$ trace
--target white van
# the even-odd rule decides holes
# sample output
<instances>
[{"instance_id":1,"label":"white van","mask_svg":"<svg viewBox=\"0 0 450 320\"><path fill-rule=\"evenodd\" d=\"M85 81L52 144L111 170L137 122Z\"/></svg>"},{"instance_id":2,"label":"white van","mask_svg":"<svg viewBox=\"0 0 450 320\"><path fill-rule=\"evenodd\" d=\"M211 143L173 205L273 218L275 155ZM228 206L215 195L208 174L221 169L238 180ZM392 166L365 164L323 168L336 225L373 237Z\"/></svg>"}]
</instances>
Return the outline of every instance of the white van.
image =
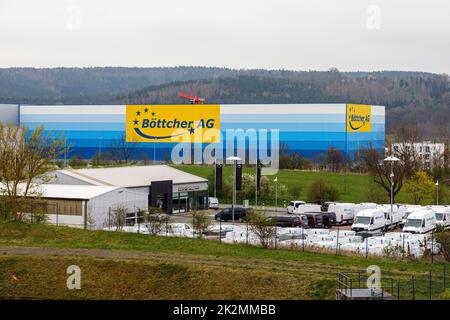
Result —
<instances>
[{"instance_id":1,"label":"white van","mask_svg":"<svg viewBox=\"0 0 450 320\"><path fill-rule=\"evenodd\" d=\"M354 217L354 212L355 204L351 203L333 203L328 205L328 212L334 212L336 216L336 224L349 224L353 223Z\"/></svg>"},{"instance_id":2,"label":"white van","mask_svg":"<svg viewBox=\"0 0 450 320\"><path fill-rule=\"evenodd\" d=\"M287 213L291 214L294 213L295 209L299 207L298 206L304 205L306 204L305 201L300 201L296 200L298 201L290 201L287 207Z\"/></svg>"},{"instance_id":3,"label":"white van","mask_svg":"<svg viewBox=\"0 0 450 320\"><path fill-rule=\"evenodd\" d=\"M392 206L393 211L391 215L391 208L390 204L386 204L384 205L379 205L377 208L381 209L384 213L386 222L386 228L389 229L394 229L402 223L402 213L399 211L397 206L395 205Z\"/></svg>"},{"instance_id":4,"label":"white van","mask_svg":"<svg viewBox=\"0 0 450 320\"><path fill-rule=\"evenodd\" d=\"M219 208L219 202L218 198L214 197L209 197L208 200L208 205L209 209L213 209L218 210Z\"/></svg>"},{"instance_id":5,"label":"white van","mask_svg":"<svg viewBox=\"0 0 450 320\"><path fill-rule=\"evenodd\" d=\"M386 226L385 214L383 210L379 208L375 209L365 209L358 212L355 217L352 226L352 230L356 232L361 232L361 231L369 233L375 233L380 232L384 230Z\"/></svg>"},{"instance_id":6,"label":"white van","mask_svg":"<svg viewBox=\"0 0 450 320\"><path fill-rule=\"evenodd\" d=\"M307 204L297 206L294 210L293 214L300 214L308 212L321 212L321 206L317 204L313 204L305 203Z\"/></svg>"},{"instance_id":7,"label":"white van","mask_svg":"<svg viewBox=\"0 0 450 320\"><path fill-rule=\"evenodd\" d=\"M354 206L354 214L356 215L359 211L367 209L374 209L378 206L377 205L376 203L359 203Z\"/></svg>"},{"instance_id":8,"label":"white van","mask_svg":"<svg viewBox=\"0 0 450 320\"><path fill-rule=\"evenodd\" d=\"M418 205L411 205L407 206L403 213L402 222L401 221L400 225L402 228L405 224L408 217L413 211L418 210L422 208L422 206Z\"/></svg>"},{"instance_id":9,"label":"white van","mask_svg":"<svg viewBox=\"0 0 450 320\"><path fill-rule=\"evenodd\" d=\"M403 232L408 232L417 234L421 234L431 232L435 229L436 223L436 219L435 212L429 208L427 209L419 209L414 211L407 217L406 222L403 229Z\"/></svg>"},{"instance_id":10,"label":"white van","mask_svg":"<svg viewBox=\"0 0 450 320\"><path fill-rule=\"evenodd\" d=\"M435 212L436 220L436 225L439 225L445 228L445 229L450 228L450 207L442 206L430 206L431 209Z\"/></svg>"}]
</instances>

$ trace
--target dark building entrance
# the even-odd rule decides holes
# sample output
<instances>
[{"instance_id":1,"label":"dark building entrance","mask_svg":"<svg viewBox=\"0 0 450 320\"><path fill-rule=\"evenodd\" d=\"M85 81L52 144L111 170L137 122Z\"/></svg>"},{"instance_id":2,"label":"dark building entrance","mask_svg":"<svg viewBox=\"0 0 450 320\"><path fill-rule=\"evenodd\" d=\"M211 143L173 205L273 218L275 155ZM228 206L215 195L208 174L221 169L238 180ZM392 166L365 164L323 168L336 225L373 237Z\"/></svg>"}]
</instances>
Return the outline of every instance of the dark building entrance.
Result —
<instances>
[{"instance_id":1,"label":"dark building entrance","mask_svg":"<svg viewBox=\"0 0 450 320\"><path fill-rule=\"evenodd\" d=\"M173 197L173 180L164 180L162 181L152 181L150 188L150 196L149 203L151 207L155 207L161 209L168 214L173 214L173 205L172 201Z\"/></svg>"}]
</instances>

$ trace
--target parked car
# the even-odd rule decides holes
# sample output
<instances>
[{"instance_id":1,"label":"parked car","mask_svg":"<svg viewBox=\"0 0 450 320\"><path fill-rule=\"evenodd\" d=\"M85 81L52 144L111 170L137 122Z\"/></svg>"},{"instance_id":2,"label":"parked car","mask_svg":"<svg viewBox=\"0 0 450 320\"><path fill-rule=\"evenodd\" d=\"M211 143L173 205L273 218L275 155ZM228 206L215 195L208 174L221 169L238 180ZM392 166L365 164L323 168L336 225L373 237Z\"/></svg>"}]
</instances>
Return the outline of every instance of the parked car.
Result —
<instances>
[{"instance_id":1,"label":"parked car","mask_svg":"<svg viewBox=\"0 0 450 320\"><path fill-rule=\"evenodd\" d=\"M219 202L218 198L214 197L209 197L208 200L208 205L209 209L213 209L218 210L219 208Z\"/></svg>"},{"instance_id":2,"label":"parked car","mask_svg":"<svg viewBox=\"0 0 450 320\"><path fill-rule=\"evenodd\" d=\"M271 216L270 218L271 220L276 226L281 227L302 227L306 228L309 227L308 224L307 217L303 215L300 215L296 216Z\"/></svg>"},{"instance_id":3,"label":"parked car","mask_svg":"<svg viewBox=\"0 0 450 320\"><path fill-rule=\"evenodd\" d=\"M309 227L312 228L324 228L323 218L323 214L320 210L320 212L307 212L303 213L307 218Z\"/></svg>"},{"instance_id":4,"label":"parked car","mask_svg":"<svg viewBox=\"0 0 450 320\"><path fill-rule=\"evenodd\" d=\"M323 219L323 223L326 228L330 228L334 225L336 224L336 214L333 212L322 212Z\"/></svg>"},{"instance_id":5,"label":"parked car","mask_svg":"<svg viewBox=\"0 0 450 320\"><path fill-rule=\"evenodd\" d=\"M235 207L234 210L234 220L237 221L242 222L246 220L247 216L250 212L250 208ZM216 212L215 219L217 221L232 221L233 219L233 215L232 208L227 208L223 210L217 213Z\"/></svg>"},{"instance_id":6,"label":"parked car","mask_svg":"<svg viewBox=\"0 0 450 320\"><path fill-rule=\"evenodd\" d=\"M303 201L290 201L288 204L287 208L287 212L290 214L294 213L295 209L299 206L307 204Z\"/></svg>"},{"instance_id":7,"label":"parked car","mask_svg":"<svg viewBox=\"0 0 450 320\"><path fill-rule=\"evenodd\" d=\"M436 219L435 212L428 208L424 209L419 209L414 211L409 215L403 228L403 232L408 232L412 233L421 234L431 232L435 229L436 225Z\"/></svg>"}]
</instances>

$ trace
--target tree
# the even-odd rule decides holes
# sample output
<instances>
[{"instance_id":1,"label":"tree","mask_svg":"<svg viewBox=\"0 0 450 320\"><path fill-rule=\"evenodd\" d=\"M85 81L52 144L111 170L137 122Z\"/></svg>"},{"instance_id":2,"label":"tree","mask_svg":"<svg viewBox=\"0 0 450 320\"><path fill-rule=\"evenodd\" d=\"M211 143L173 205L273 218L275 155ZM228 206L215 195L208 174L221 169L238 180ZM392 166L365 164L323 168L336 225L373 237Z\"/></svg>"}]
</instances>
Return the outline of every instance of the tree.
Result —
<instances>
[{"instance_id":1,"label":"tree","mask_svg":"<svg viewBox=\"0 0 450 320\"><path fill-rule=\"evenodd\" d=\"M118 165L123 163L127 164L134 156L137 150L138 146L137 142L126 142L126 134L120 134L117 138L113 139L111 143L112 155L114 160Z\"/></svg>"},{"instance_id":2,"label":"tree","mask_svg":"<svg viewBox=\"0 0 450 320\"><path fill-rule=\"evenodd\" d=\"M326 181L321 177L319 177L309 186L307 194L307 198L308 202L322 204L327 201L333 201L338 200L339 196L339 190L335 185L324 182Z\"/></svg>"},{"instance_id":3,"label":"tree","mask_svg":"<svg viewBox=\"0 0 450 320\"><path fill-rule=\"evenodd\" d=\"M404 183L405 191L412 196L415 204L420 204L424 197L428 196L433 192L434 188L434 183L432 179L426 172L422 171L417 171L411 178L407 179Z\"/></svg>"},{"instance_id":4,"label":"tree","mask_svg":"<svg viewBox=\"0 0 450 320\"><path fill-rule=\"evenodd\" d=\"M53 169L52 162L62 155L64 151L64 140L54 136L52 132L45 133L43 127L38 127L31 131L25 128L10 125L6 126L0 123L0 176L2 183L0 186L0 193L5 195L12 215L17 221L22 221L24 217L23 199L30 197L37 198L41 196L40 183L49 181L50 177L45 174Z\"/></svg>"},{"instance_id":5,"label":"tree","mask_svg":"<svg viewBox=\"0 0 450 320\"><path fill-rule=\"evenodd\" d=\"M273 221L267 216L265 212L261 211L254 211L248 214L247 219L250 229L258 238L262 247L268 248L276 233L276 227Z\"/></svg>"},{"instance_id":6,"label":"tree","mask_svg":"<svg viewBox=\"0 0 450 320\"><path fill-rule=\"evenodd\" d=\"M326 161L327 165L331 166L331 171L335 172L339 171L344 161L344 159L341 151L337 149L336 149L332 146L331 145L327 152L326 159Z\"/></svg>"},{"instance_id":7,"label":"tree","mask_svg":"<svg viewBox=\"0 0 450 320\"><path fill-rule=\"evenodd\" d=\"M200 239L203 235L203 234L207 232L212 223L213 222L209 216L208 212L204 211L195 211L192 213L193 219L193 228L194 234L197 234Z\"/></svg>"},{"instance_id":8,"label":"tree","mask_svg":"<svg viewBox=\"0 0 450 320\"><path fill-rule=\"evenodd\" d=\"M393 150L390 145L391 150L390 154L394 155L401 161L394 162L392 166L394 175L393 180L393 199L395 203L395 197L402 188L404 179L411 177L421 166L421 161L417 151L412 146L412 141L416 137L414 133L404 134L402 142L399 142L397 150ZM391 188L391 180L390 176L391 172L391 163L383 161L384 155L374 148L370 143L369 146L365 149L360 150L364 165L367 169L369 174L373 177L374 182L382 187L390 198ZM408 132L408 129L402 129L407 132Z\"/></svg>"},{"instance_id":9,"label":"tree","mask_svg":"<svg viewBox=\"0 0 450 320\"><path fill-rule=\"evenodd\" d=\"M126 223L126 219L127 209L125 206L119 205L118 206L111 208L111 220L112 224L116 229L116 231L122 231Z\"/></svg>"}]
</instances>

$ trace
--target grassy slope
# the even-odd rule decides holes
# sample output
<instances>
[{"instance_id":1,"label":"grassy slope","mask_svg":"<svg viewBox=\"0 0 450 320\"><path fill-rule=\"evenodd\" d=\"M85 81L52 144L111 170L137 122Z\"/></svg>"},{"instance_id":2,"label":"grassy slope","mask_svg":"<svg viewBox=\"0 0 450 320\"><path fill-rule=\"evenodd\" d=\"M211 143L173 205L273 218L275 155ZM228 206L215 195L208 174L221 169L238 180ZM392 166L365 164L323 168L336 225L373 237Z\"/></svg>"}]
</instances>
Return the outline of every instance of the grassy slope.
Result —
<instances>
[{"instance_id":1,"label":"grassy slope","mask_svg":"<svg viewBox=\"0 0 450 320\"><path fill-rule=\"evenodd\" d=\"M9 223L0 223L0 247L12 246L75 248L121 249L150 253L165 253L165 261L151 260L133 260L127 259L60 256L56 257L49 256L43 257L0 256L0 296L23 296L53 298L140 298L163 299L191 298L198 299L212 298L249 299L290 299L323 298L333 299L337 283L337 271L364 270L368 266L374 264L380 266L384 276L393 276L406 282L413 275L426 279L426 272L432 270L437 273L442 270L442 266L421 262L403 262L386 259L339 256L323 253L313 253L285 250L270 250L244 245L229 245L207 240L193 239L156 237L145 235L98 231L89 231L58 227ZM71 264L77 264L83 269L85 291L73 292L65 289L65 269ZM13 276L19 279L13 281ZM424 279L423 286L427 285Z\"/></svg>"},{"instance_id":2,"label":"grassy slope","mask_svg":"<svg viewBox=\"0 0 450 320\"><path fill-rule=\"evenodd\" d=\"M317 177L323 177L326 181L334 184L339 187L341 193L339 201L344 202L348 202L359 203L368 201L367 197L369 193L375 186L373 178L367 175L363 174L347 173L315 172L292 170L286 170L282 169L277 175L279 183L287 186L288 190L294 185L300 185L302 190L300 199L307 199L306 194L309 186ZM212 166L189 165L177 165L176 168L205 178L212 174L214 170ZM401 203L412 203L411 197L405 192L401 191L396 198L396 202ZM434 193L424 200L423 204L434 204L435 198ZM279 195L279 204L283 205L283 200L287 201L292 200L289 195ZM224 180L228 176L232 174L232 166L227 166L224 170ZM254 168L249 168L245 167L243 172L254 174ZM271 203L275 199L266 199L266 201ZM229 203L232 201L228 199Z\"/></svg>"}]
</instances>

